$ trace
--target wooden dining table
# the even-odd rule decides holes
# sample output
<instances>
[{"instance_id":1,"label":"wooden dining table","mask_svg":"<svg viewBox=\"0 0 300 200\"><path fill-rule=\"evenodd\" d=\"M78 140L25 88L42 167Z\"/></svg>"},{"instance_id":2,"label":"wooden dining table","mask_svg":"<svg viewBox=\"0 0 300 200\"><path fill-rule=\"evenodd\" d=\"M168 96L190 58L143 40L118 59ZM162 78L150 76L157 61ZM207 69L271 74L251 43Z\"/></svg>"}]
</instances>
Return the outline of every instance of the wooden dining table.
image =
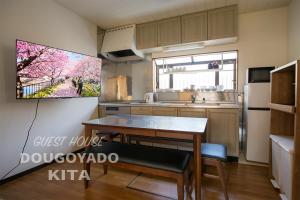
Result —
<instances>
[{"instance_id":1,"label":"wooden dining table","mask_svg":"<svg viewBox=\"0 0 300 200\"><path fill-rule=\"evenodd\" d=\"M207 118L196 118L182 117L160 116L131 115L130 115L112 115L101 118L88 121L82 123L85 127L85 140L90 141L92 137L93 130L110 131L117 132L126 136L135 136L167 138L182 139L193 140L194 169L195 187L195 200L201 200L201 184L202 180L201 176L202 170L201 143L204 139L205 132L207 125ZM86 145L87 149L91 144L90 143Z\"/></svg>"}]
</instances>

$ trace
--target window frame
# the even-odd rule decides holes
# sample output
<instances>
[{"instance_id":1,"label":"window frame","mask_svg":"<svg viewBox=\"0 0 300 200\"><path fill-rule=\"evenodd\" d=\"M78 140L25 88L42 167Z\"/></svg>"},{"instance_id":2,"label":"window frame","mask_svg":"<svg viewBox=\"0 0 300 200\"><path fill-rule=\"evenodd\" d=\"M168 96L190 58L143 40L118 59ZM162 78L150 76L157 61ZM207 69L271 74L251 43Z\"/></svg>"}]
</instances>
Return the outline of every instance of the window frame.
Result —
<instances>
[{"instance_id":1,"label":"window frame","mask_svg":"<svg viewBox=\"0 0 300 200\"><path fill-rule=\"evenodd\" d=\"M232 52L236 52L237 56L237 58L235 59L231 59L223 60L223 65L228 64L233 64L233 90L238 90L238 69L239 51L237 50L232 50L230 51L212 52L197 54L192 54L175 56L165 57L154 58L153 60L155 71L155 86L156 90L159 90L159 69L163 69L164 65L156 65L155 59L166 59L182 57L191 56L193 62L189 63L183 65L191 65L208 64L212 62L213 61L203 61L195 62L193 58L193 56L198 56L212 54L224 54ZM220 74L219 72L223 70L217 70L211 69L211 71L215 71L215 86L219 85L219 80ZM174 74L170 73L169 84L170 87L167 89L173 89L173 75ZM177 63L179 64L167 64L169 69L178 66L182 66L183 64L181 63ZM222 60L220 60L221 62L222 64Z\"/></svg>"}]
</instances>

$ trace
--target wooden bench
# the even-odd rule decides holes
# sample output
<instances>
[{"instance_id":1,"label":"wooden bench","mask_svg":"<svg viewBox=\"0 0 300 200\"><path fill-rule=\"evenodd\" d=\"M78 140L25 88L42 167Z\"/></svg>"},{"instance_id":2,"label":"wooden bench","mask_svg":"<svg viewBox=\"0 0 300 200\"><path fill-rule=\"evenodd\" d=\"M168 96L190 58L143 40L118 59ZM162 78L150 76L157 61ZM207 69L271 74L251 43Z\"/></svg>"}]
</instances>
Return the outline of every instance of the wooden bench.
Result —
<instances>
[{"instance_id":1,"label":"wooden bench","mask_svg":"<svg viewBox=\"0 0 300 200\"><path fill-rule=\"evenodd\" d=\"M225 199L227 200L229 199L227 189L227 181L228 177L226 177L225 168L224 166L227 160L227 148L226 146L222 144L218 144L202 143L201 148L201 153L204 166L205 165L216 167L218 175L218 176L206 173L203 173L203 176L207 178L211 178L215 179L220 180L224 193ZM142 137L132 136L128 139L130 144L134 140L138 145L140 141L147 142L155 142L164 144L168 144L179 145L183 143L191 143L192 141L190 140L182 139L151 137ZM188 192L191 193L192 191Z\"/></svg>"},{"instance_id":2,"label":"wooden bench","mask_svg":"<svg viewBox=\"0 0 300 200\"><path fill-rule=\"evenodd\" d=\"M123 144L115 142L111 142L109 143L103 143L102 146L97 146L91 147L85 151L86 159L89 154L105 153L104 154L108 155L112 153L116 153L119 157L119 161L116 163L105 162L103 165L104 169L104 174L107 174L107 170L108 166L112 166L137 172L141 172L146 174L164 177L174 179L177 181L177 191L179 200L184 200L184 188L186 188L186 192L187 198L191 198L191 176L190 171L192 163L192 156L190 152L168 149L139 145ZM84 161L84 168L90 176L90 162L89 164L85 158ZM88 186L88 180L84 179L84 183L86 189Z\"/></svg>"}]
</instances>

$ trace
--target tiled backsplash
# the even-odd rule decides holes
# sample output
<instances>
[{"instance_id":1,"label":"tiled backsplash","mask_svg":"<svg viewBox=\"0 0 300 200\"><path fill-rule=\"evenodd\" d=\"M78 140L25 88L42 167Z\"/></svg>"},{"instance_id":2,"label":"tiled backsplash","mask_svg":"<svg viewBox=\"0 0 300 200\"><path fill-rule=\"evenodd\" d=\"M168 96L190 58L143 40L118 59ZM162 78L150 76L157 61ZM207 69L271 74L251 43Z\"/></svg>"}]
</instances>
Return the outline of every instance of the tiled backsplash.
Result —
<instances>
[{"instance_id":1,"label":"tiled backsplash","mask_svg":"<svg viewBox=\"0 0 300 200\"><path fill-rule=\"evenodd\" d=\"M223 92L210 91L208 92L197 92L196 98L196 102L202 102L204 98L206 103L237 103L238 96L238 92L233 91ZM192 101L192 97L193 93L191 92L183 92L169 91L165 91L163 92L157 92L157 101Z\"/></svg>"}]
</instances>

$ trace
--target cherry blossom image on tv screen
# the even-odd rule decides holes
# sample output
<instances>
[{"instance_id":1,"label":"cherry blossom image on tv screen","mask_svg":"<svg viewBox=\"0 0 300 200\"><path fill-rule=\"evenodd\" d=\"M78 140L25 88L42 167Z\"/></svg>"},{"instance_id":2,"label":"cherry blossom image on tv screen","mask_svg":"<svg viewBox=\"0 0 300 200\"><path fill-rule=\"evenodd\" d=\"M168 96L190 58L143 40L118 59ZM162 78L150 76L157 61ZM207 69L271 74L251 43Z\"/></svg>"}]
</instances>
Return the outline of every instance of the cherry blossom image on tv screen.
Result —
<instances>
[{"instance_id":1,"label":"cherry blossom image on tv screen","mask_svg":"<svg viewBox=\"0 0 300 200\"><path fill-rule=\"evenodd\" d=\"M16 94L18 99L43 98L58 98L81 97L96 97L100 95L101 88L100 79L102 60L98 58L77 53L54 48L19 40L16 41L16 59L17 75L16 79L17 83Z\"/></svg>"}]
</instances>

